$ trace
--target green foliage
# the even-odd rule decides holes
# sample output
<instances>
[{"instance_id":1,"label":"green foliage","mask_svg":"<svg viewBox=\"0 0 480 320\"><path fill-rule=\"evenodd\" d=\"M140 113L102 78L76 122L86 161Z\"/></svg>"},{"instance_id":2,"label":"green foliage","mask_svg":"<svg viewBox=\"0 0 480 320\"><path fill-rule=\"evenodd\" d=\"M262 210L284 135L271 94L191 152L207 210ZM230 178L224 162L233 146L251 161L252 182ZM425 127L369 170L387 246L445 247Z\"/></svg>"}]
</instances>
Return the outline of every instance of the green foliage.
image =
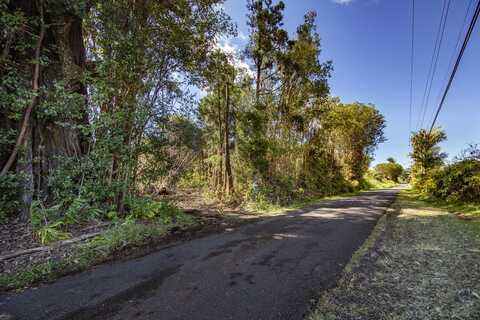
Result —
<instances>
[{"instance_id":1,"label":"green foliage","mask_svg":"<svg viewBox=\"0 0 480 320\"><path fill-rule=\"evenodd\" d=\"M263 176L268 170L269 163L266 157L269 147L269 142L262 131L262 126L264 126L263 113L253 109L254 110L249 110L240 115L239 120L239 156L245 161L246 166L250 167L252 172L255 174Z\"/></svg>"},{"instance_id":2,"label":"green foliage","mask_svg":"<svg viewBox=\"0 0 480 320\"><path fill-rule=\"evenodd\" d=\"M128 223L117 224L106 232L99 236L78 247L74 247L70 255L59 260L51 260L43 264L33 266L27 270L12 274L2 273L0 276L0 290L20 288L42 281L51 280L62 275L83 270L103 261L110 259L116 254L127 253L129 249L141 246L149 242L154 241L163 235L167 232L167 226L155 224L146 224L127 222Z\"/></svg>"},{"instance_id":3,"label":"green foliage","mask_svg":"<svg viewBox=\"0 0 480 320\"><path fill-rule=\"evenodd\" d=\"M328 79L332 70L331 62L321 62L321 38L316 29L316 12L308 12L291 38L283 27L284 3L267 0L248 0L249 41L243 52L248 61L234 53L219 49L218 40L235 34L235 27L223 10L221 0L171 2L145 1L132 5L131 1L100 0L92 2L87 8L84 2L70 3L64 8L49 8L45 22L75 15L81 48L70 48L54 33L57 28L47 28L47 35L40 51L41 83L32 118L33 130L25 141L25 150L21 150L10 180L2 182L0 200L2 211L14 210L15 200L33 189L32 224L45 235L43 239L58 238L73 225L92 219L161 221L162 225L181 221L185 216L172 205L154 199L160 190L180 188L203 188L222 201L254 201L261 207L287 204L311 195L320 196L355 190L362 187L363 178L376 147L383 141L384 118L374 106L360 103L342 104L338 99L329 97ZM6 28L0 35L3 43L11 42L8 58L1 61L5 76L0 81L0 121L0 165L4 164L13 147L26 107L32 100L32 55L40 30L41 10L31 12L20 6L14 10L1 0L1 16ZM15 185L21 176L15 171L24 171L32 185ZM204 89L207 93L197 105L194 89Z\"/></svg>"},{"instance_id":4,"label":"green foliage","mask_svg":"<svg viewBox=\"0 0 480 320\"><path fill-rule=\"evenodd\" d=\"M335 149L339 151L337 154L337 159L347 180L360 180L367 170L372 155L377 146L386 140L384 134L385 120L382 114L372 105L367 105L359 103L345 105L339 104L333 107L330 111L326 113L324 121L325 125L324 129Z\"/></svg>"},{"instance_id":5,"label":"green foliage","mask_svg":"<svg viewBox=\"0 0 480 320\"><path fill-rule=\"evenodd\" d=\"M35 229L39 229L43 225L47 225L50 221L57 220L59 209L60 211L61 206L57 205L49 207L44 207L40 201L33 201L30 208L31 220L32 227Z\"/></svg>"},{"instance_id":6,"label":"green foliage","mask_svg":"<svg viewBox=\"0 0 480 320\"><path fill-rule=\"evenodd\" d=\"M444 166L443 161L446 155L441 152L437 144L446 139L445 133L439 129L435 129L431 132L421 130L413 135L411 140L413 149L411 156L414 162L412 168L412 181L416 191L422 196L428 198L430 197L453 203L480 203L480 153L477 145L471 145L470 148L462 152L460 156L456 157L453 163Z\"/></svg>"},{"instance_id":7,"label":"green foliage","mask_svg":"<svg viewBox=\"0 0 480 320\"><path fill-rule=\"evenodd\" d=\"M460 161L447 166L445 168L436 170L430 173L425 184L424 193L440 199L444 199L450 202L480 202L480 160L466 160Z\"/></svg>"},{"instance_id":8,"label":"green foliage","mask_svg":"<svg viewBox=\"0 0 480 320\"><path fill-rule=\"evenodd\" d=\"M378 173L374 170L369 170L361 181L360 188L364 190L372 189L389 188L394 186L398 183L394 181L386 179L383 177L379 178Z\"/></svg>"},{"instance_id":9,"label":"green foliage","mask_svg":"<svg viewBox=\"0 0 480 320\"><path fill-rule=\"evenodd\" d=\"M198 168L194 167L193 169L183 175L179 180L177 184L177 187L182 189L195 188L201 189L202 188L207 187L208 181L207 177L204 172L202 172L200 168Z\"/></svg>"},{"instance_id":10,"label":"green foliage","mask_svg":"<svg viewBox=\"0 0 480 320\"><path fill-rule=\"evenodd\" d=\"M147 225L130 221L117 225L101 235L88 242L87 244L80 248L81 253L80 254L81 257L91 257L88 259L97 260L101 257L108 257L125 249L128 247L139 246L150 241L154 238L163 235L167 231L165 227Z\"/></svg>"},{"instance_id":11,"label":"green foliage","mask_svg":"<svg viewBox=\"0 0 480 320\"><path fill-rule=\"evenodd\" d=\"M147 197L131 197L127 199L126 203L129 208L129 214L128 219L155 220L161 223L166 225L174 223L178 223L188 221L187 216L178 208L168 202L164 201L157 201Z\"/></svg>"},{"instance_id":12,"label":"green foliage","mask_svg":"<svg viewBox=\"0 0 480 320\"><path fill-rule=\"evenodd\" d=\"M38 201L33 201L30 211L31 213L31 222L34 232L35 237L43 244L47 244L55 241L67 239L70 237L70 234L61 230L66 225L64 221L60 219L58 219L61 206L57 205L46 208Z\"/></svg>"},{"instance_id":13,"label":"green foliage","mask_svg":"<svg viewBox=\"0 0 480 320\"><path fill-rule=\"evenodd\" d=\"M277 181L279 183L275 186L259 186L256 188L249 191L246 196L248 200L250 200L253 207L256 211L267 211L273 208L281 206L292 203L293 201L298 195L293 188L291 184L287 187L288 182Z\"/></svg>"},{"instance_id":14,"label":"green foliage","mask_svg":"<svg viewBox=\"0 0 480 320\"><path fill-rule=\"evenodd\" d=\"M403 167L392 158L388 158L386 163L381 163L375 166L375 172L378 179L383 180L390 180L395 182L399 182L399 178L403 173Z\"/></svg>"},{"instance_id":15,"label":"green foliage","mask_svg":"<svg viewBox=\"0 0 480 320\"><path fill-rule=\"evenodd\" d=\"M427 178L432 170L441 166L447 154L441 153L438 144L446 139L446 135L445 132L438 128L434 128L431 132L424 129L422 129L412 135L411 140L412 152L409 154L413 161L413 165L411 171L411 179L413 186L419 190L424 188L423 184L427 181Z\"/></svg>"},{"instance_id":16,"label":"green foliage","mask_svg":"<svg viewBox=\"0 0 480 320\"><path fill-rule=\"evenodd\" d=\"M59 220L59 221L42 226L38 228L35 232L36 237L38 238L41 244L49 244L49 243L70 238L71 234L67 232L60 230L64 222Z\"/></svg>"}]
</instances>

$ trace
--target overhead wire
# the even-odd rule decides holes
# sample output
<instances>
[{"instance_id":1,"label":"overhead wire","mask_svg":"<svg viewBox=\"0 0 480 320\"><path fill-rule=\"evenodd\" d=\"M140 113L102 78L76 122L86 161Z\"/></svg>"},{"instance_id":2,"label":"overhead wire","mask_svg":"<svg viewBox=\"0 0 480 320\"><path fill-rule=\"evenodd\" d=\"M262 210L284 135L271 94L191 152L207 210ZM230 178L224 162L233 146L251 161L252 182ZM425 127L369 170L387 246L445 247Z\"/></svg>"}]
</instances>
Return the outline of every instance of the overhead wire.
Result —
<instances>
[{"instance_id":1,"label":"overhead wire","mask_svg":"<svg viewBox=\"0 0 480 320\"><path fill-rule=\"evenodd\" d=\"M455 56L459 48L460 43L463 32L464 33L467 23L470 10L474 1L470 0L466 9L464 16L464 18L458 31L457 38L454 46L452 52L448 65L448 67L447 71L451 69L455 60ZM441 82L446 84L445 85L440 88L445 88L447 82L448 80L448 71L445 75L444 80ZM437 103L441 100L442 91L441 90L438 94L437 99ZM429 118L431 122L432 121L434 116L435 110L435 108L434 108Z\"/></svg>"},{"instance_id":2,"label":"overhead wire","mask_svg":"<svg viewBox=\"0 0 480 320\"><path fill-rule=\"evenodd\" d=\"M446 0L444 0L443 3L440 19L438 26L436 35L435 39L434 48L430 62L430 65L428 71L427 78L423 92L423 94L421 102L419 108L419 112L417 122L416 129L419 129L421 124L421 116L423 112L423 107L426 96L429 81L433 66L434 58L436 51L439 39L441 28L442 23L446 5Z\"/></svg>"},{"instance_id":3,"label":"overhead wire","mask_svg":"<svg viewBox=\"0 0 480 320\"><path fill-rule=\"evenodd\" d=\"M442 96L439 106L437 108L434 118L430 127L430 133L433 129L439 114L444 104L447 95L450 88L459 66L464 53L476 24L480 11L480 0L478 0L477 5L471 20L468 30L466 34L460 51L457 57L454 67L452 71L447 85Z\"/></svg>"},{"instance_id":4,"label":"overhead wire","mask_svg":"<svg viewBox=\"0 0 480 320\"><path fill-rule=\"evenodd\" d=\"M422 119L422 128L424 123L426 114L429 107L429 100L432 88L432 85L434 81L436 72L437 70L439 58L441 50L445 32L446 25L448 21L449 10L450 8L451 0L448 0L447 6L444 18L441 32L440 39L436 55L432 75L431 73L431 77L428 89L423 110Z\"/></svg>"},{"instance_id":5,"label":"overhead wire","mask_svg":"<svg viewBox=\"0 0 480 320\"><path fill-rule=\"evenodd\" d=\"M412 0L411 27L411 44L410 75L410 94L409 115L409 133L411 132L412 128L412 123L413 103L413 89L414 79L413 81L414 73L414 43L415 37L414 39L415 33L415 0Z\"/></svg>"},{"instance_id":6,"label":"overhead wire","mask_svg":"<svg viewBox=\"0 0 480 320\"><path fill-rule=\"evenodd\" d=\"M450 5L450 0L444 0L443 3L441 17L438 25L434 48L427 77L423 94L420 107L417 125L417 129L423 127L424 120L427 106L427 98L431 89L432 84L438 62L438 60L440 49L443 39L446 21L447 16Z\"/></svg>"}]
</instances>

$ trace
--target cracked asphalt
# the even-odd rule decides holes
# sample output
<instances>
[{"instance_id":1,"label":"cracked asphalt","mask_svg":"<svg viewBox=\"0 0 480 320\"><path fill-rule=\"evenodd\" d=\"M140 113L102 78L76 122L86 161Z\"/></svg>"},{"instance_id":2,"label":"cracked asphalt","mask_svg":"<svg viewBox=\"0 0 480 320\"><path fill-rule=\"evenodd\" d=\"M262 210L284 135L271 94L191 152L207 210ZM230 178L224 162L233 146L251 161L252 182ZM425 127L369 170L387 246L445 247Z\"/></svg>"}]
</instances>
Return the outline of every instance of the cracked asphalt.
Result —
<instances>
[{"instance_id":1,"label":"cracked asphalt","mask_svg":"<svg viewBox=\"0 0 480 320\"><path fill-rule=\"evenodd\" d=\"M346 199L322 202L316 205L258 222L241 226L236 229L169 246L140 258L103 264L85 272L64 277L53 283L26 290L20 293L0 295L0 313L7 319L49 320L66 319L92 320L96 319L109 320L131 319L194 320L232 319L236 320L273 319L302 319L323 290L334 286L343 268L357 248L366 240L377 220L394 201L399 188L366 192Z\"/></svg>"}]
</instances>

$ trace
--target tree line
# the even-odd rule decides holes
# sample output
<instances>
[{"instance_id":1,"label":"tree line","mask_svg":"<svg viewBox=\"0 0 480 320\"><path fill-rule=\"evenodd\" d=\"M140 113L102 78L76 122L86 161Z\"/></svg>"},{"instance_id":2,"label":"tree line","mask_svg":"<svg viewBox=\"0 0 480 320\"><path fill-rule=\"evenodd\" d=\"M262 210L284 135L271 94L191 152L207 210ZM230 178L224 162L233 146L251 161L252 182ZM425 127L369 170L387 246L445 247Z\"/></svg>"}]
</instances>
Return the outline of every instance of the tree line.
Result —
<instances>
[{"instance_id":1,"label":"tree line","mask_svg":"<svg viewBox=\"0 0 480 320\"><path fill-rule=\"evenodd\" d=\"M90 217L125 216L160 193L178 188L200 187L225 202L270 201L285 203L305 194L329 195L361 187L375 148L384 140L385 117L372 105L357 102L345 104L330 95L328 81L333 71L332 61L321 62L321 40L315 24L316 12L306 12L303 22L291 36L283 27L285 3L268 0L247 0L249 36L248 42L240 55L225 52L219 44L220 39L236 36L236 26L224 11L221 0L146 1L110 0L75 1L65 0L0 0L1 45L0 68L0 204L2 215L19 214L23 220L30 220L32 212L50 210L55 219L68 217L71 222ZM198 100L198 91L205 92Z\"/></svg>"}]
</instances>

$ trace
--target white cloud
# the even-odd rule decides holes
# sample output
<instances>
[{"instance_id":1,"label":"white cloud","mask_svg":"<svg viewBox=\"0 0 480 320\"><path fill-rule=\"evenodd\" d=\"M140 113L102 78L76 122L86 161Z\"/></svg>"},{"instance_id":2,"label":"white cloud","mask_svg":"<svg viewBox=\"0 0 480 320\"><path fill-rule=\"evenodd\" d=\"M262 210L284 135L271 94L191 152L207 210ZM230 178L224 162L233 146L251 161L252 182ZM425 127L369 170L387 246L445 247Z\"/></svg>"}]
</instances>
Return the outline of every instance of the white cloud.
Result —
<instances>
[{"instance_id":1,"label":"white cloud","mask_svg":"<svg viewBox=\"0 0 480 320\"><path fill-rule=\"evenodd\" d=\"M237 69L242 69L248 73L252 78L254 74L250 67L244 60L240 58L240 48L235 44L231 42L231 39L226 38L222 38L216 43L216 47L221 50L225 53L230 57L230 61Z\"/></svg>"},{"instance_id":2,"label":"white cloud","mask_svg":"<svg viewBox=\"0 0 480 320\"><path fill-rule=\"evenodd\" d=\"M334 0L332 1L338 4L347 5L351 3L352 2L354 1L352 0Z\"/></svg>"},{"instance_id":3,"label":"white cloud","mask_svg":"<svg viewBox=\"0 0 480 320\"><path fill-rule=\"evenodd\" d=\"M238 38L243 41L244 41L248 40L248 36L246 35L241 31L239 31L238 34Z\"/></svg>"},{"instance_id":4,"label":"white cloud","mask_svg":"<svg viewBox=\"0 0 480 320\"><path fill-rule=\"evenodd\" d=\"M228 39L221 39L219 43L216 44L217 48L218 48L224 52L229 55L234 55L237 53L238 49L239 48Z\"/></svg>"}]
</instances>

